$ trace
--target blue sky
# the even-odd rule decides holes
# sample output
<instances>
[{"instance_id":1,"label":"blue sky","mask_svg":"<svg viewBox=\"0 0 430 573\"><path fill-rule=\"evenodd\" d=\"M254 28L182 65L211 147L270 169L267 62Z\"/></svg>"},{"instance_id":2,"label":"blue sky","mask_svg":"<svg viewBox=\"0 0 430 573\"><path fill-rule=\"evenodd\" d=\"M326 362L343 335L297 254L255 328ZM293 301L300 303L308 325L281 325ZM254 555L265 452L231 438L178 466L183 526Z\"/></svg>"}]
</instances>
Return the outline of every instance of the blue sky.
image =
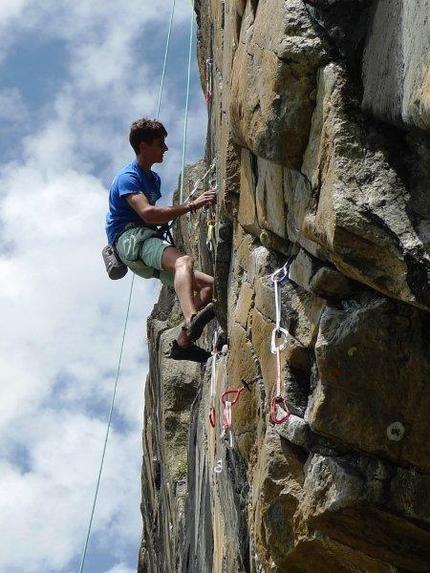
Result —
<instances>
[{"instance_id":1,"label":"blue sky","mask_svg":"<svg viewBox=\"0 0 430 573\"><path fill-rule=\"evenodd\" d=\"M13 0L0 0L0 301L3 335L0 341L0 546L0 573L72 573L78 570L91 508L106 427L130 285L131 275L116 283L107 279L99 251L105 245L104 222L109 184L116 170L133 157L127 140L129 124L140 116L154 117L171 2L128 1L126 11L114 0ZM141 520L139 511L143 388L147 370L146 319L158 295L158 282L136 280L115 411L85 570L90 573L130 573L135 571L141 533ZM163 181L163 193L168 196L176 184L180 168L190 9L190 0L177 0L166 86L160 118L167 126L169 151L159 171ZM187 164L202 157L206 127L206 108L194 65L190 108Z\"/></svg>"}]
</instances>

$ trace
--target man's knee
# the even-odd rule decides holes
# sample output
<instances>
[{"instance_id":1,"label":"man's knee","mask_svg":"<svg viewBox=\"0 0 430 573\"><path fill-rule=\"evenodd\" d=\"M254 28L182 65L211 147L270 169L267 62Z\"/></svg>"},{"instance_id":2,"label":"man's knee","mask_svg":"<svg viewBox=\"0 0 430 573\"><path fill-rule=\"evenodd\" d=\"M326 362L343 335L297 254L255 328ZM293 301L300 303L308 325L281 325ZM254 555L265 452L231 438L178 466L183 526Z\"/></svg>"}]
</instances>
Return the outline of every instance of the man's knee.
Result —
<instances>
[{"instance_id":1,"label":"man's knee","mask_svg":"<svg viewBox=\"0 0 430 573\"><path fill-rule=\"evenodd\" d=\"M184 254L182 255L176 259L175 264L175 271L179 270L180 269L193 269L194 264L194 260L188 255Z\"/></svg>"}]
</instances>

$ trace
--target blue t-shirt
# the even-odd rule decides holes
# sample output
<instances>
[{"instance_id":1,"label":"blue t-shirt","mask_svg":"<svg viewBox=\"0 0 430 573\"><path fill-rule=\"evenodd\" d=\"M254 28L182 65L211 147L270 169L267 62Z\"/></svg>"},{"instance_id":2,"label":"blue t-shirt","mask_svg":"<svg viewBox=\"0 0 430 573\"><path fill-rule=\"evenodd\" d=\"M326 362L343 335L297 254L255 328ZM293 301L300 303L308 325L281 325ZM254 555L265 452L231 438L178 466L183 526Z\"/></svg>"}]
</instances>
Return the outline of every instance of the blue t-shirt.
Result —
<instances>
[{"instance_id":1,"label":"blue t-shirt","mask_svg":"<svg viewBox=\"0 0 430 573\"><path fill-rule=\"evenodd\" d=\"M134 223L138 225L144 225L144 221L129 204L126 198L127 195L137 193L143 193L146 197L151 205L154 205L161 196L160 188L161 182L159 175L152 171L147 175L135 159L117 173L111 185L109 199L109 211L106 217L106 232L109 244L113 244L118 236L124 229L128 223Z\"/></svg>"}]
</instances>

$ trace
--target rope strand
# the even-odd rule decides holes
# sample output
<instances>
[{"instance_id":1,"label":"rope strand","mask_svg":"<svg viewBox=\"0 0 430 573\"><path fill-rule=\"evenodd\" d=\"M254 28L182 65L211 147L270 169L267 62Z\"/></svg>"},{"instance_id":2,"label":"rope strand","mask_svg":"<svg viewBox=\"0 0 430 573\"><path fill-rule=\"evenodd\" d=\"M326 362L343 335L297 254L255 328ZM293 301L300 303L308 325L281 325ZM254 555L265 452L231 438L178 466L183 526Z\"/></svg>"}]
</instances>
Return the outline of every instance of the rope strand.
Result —
<instances>
[{"instance_id":1,"label":"rope strand","mask_svg":"<svg viewBox=\"0 0 430 573\"><path fill-rule=\"evenodd\" d=\"M114 386L108 421L102 454L93 502L90 519L80 564L79 573L83 572L86 557L89 540L91 533L92 527L100 486L102 473L112 419L118 384L122 361L125 338L132 297L133 287L135 275L133 274L129 296L121 343L117 369Z\"/></svg>"},{"instance_id":2,"label":"rope strand","mask_svg":"<svg viewBox=\"0 0 430 573\"><path fill-rule=\"evenodd\" d=\"M194 0L192 0L192 4L190 28L189 50L188 57L188 63L187 82L185 106L184 118L183 141L182 153L181 170L181 176L180 193L179 204L183 203L185 161L186 155L188 128L188 115L189 105L190 83L191 72L192 52L193 43L194 23Z\"/></svg>"}]
</instances>

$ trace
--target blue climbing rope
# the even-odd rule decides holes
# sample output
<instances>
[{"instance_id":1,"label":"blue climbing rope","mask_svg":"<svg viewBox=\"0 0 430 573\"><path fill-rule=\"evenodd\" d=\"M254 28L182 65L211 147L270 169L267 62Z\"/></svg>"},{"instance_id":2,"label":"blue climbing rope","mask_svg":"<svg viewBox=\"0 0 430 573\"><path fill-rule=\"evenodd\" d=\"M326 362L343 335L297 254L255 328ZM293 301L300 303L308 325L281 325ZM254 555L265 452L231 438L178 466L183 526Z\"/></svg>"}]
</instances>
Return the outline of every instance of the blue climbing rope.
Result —
<instances>
[{"instance_id":1,"label":"blue climbing rope","mask_svg":"<svg viewBox=\"0 0 430 573\"><path fill-rule=\"evenodd\" d=\"M125 339L128 320L132 296L135 275L133 273L133 277L130 290L124 326L116 374L112 398L105 437L101 460L99 470L93 502L92 506L91 515L80 564L79 573L83 572L91 530L100 487L102 473L112 419L114 407L117 391L122 359Z\"/></svg>"},{"instance_id":2,"label":"blue climbing rope","mask_svg":"<svg viewBox=\"0 0 430 573\"><path fill-rule=\"evenodd\" d=\"M171 10L168 30L165 49L162 71L160 83L160 86L156 111L156 117L158 120L160 113L162 100L162 96L164 91L164 87L166 71L168 56L173 20L175 9L175 4L176 0L172 0Z\"/></svg>"}]
</instances>

